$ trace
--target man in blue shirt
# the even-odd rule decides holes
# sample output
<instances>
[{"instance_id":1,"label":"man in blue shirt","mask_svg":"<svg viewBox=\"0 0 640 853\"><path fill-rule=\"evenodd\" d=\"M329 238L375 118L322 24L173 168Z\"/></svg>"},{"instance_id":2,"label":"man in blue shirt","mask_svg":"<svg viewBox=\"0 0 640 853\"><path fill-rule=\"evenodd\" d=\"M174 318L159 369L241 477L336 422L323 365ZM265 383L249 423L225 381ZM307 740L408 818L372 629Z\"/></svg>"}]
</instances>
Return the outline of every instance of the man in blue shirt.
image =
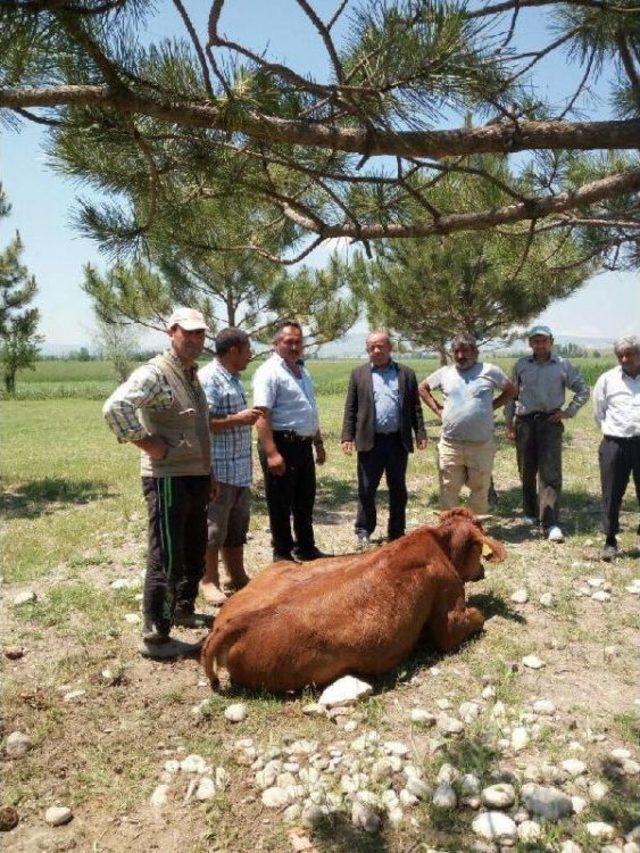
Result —
<instances>
[{"instance_id":1,"label":"man in blue shirt","mask_svg":"<svg viewBox=\"0 0 640 853\"><path fill-rule=\"evenodd\" d=\"M257 421L260 411L248 407L245 393L239 374L246 368L251 356L251 347L248 335L240 329L226 327L215 338L216 358L200 370L198 376L209 405L209 427L214 436L211 445L212 468L219 483L218 497L208 505L208 538L205 573L200 583L200 591L208 604L221 605L227 598L220 586L218 562L220 551L230 579L229 588L234 591L243 587L248 581L243 562L243 547L246 542L250 516L250 490L252 475L251 427Z\"/></svg>"},{"instance_id":2,"label":"man in blue shirt","mask_svg":"<svg viewBox=\"0 0 640 853\"><path fill-rule=\"evenodd\" d=\"M419 449L425 449L427 440L415 372L391 359L392 344L386 331L373 331L368 335L366 345L369 363L355 369L351 374L344 411L341 446L344 453L351 454L355 446L357 451L358 503L355 530L359 546L365 548L377 523L375 497L383 473L385 473L389 491L388 539L393 540L405 534L405 513L407 500L406 475L408 456L413 450L413 431Z\"/></svg>"},{"instance_id":3,"label":"man in blue shirt","mask_svg":"<svg viewBox=\"0 0 640 853\"><path fill-rule=\"evenodd\" d=\"M256 425L259 438L258 452L265 479L265 488L271 531L274 560L312 560L324 556L315 545L312 517L316 490L315 464L322 465L326 457L319 426L317 409L312 381L302 362L303 336L300 324L294 321L283 321L278 324L274 340L274 351L270 358L257 370L253 378L254 406L262 411ZM295 540L291 530L292 518ZM315 463L312 449L315 448Z\"/></svg>"}]
</instances>

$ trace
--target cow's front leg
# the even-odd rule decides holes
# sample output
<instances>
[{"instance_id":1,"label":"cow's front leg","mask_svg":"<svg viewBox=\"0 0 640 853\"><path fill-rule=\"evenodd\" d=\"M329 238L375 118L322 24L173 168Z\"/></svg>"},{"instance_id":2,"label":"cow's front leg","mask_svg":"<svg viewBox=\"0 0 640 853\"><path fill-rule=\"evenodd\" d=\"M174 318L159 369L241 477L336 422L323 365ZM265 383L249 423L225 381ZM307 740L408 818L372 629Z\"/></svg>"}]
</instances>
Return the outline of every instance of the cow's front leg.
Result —
<instances>
[{"instance_id":1,"label":"cow's front leg","mask_svg":"<svg viewBox=\"0 0 640 853\"><path fill-rule=\"evenodd\" d=\"M429 623L430 633L436 645L441 651L448 652L455 650L470 636L481 631L484 624L484 615L480 610L474 607L466 607L464 596L453 602L439 601L435 608Z\"/></svg>"}]
</instances>

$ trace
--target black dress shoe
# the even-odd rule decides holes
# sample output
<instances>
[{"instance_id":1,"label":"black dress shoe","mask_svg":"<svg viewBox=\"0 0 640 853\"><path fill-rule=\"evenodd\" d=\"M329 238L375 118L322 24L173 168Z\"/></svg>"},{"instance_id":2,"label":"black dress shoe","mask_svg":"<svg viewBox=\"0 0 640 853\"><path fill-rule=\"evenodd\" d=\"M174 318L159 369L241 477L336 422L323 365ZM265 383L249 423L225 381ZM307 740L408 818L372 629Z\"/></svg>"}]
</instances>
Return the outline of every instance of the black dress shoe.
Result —
<instances>
[{"instance_id":1,"label":"black dress shoe","mask_svg":"<svg viewBox=\"0 0 640 853\"><path fill-rule=\"evenodd\" d=\"M198 613L191 611L180 611L176 610L174 617L173 624L179 627L192 628L208 628L212 627L214 619L212 614Z\"/></svg>"},{"instance_id":2,"label":"black dress shoe","mask_svg":"<svg viewBox=\"0 0 640 853\"><path fill-rule=\"evenodd\" d=\"M297 548L294 548L292 553L295 560L302 562L315 560L334 556L323 552L315 546L311 549L307 550L301 550Z\"/></svg>"},{"instance_id":3,"label":"black dress shoe","mask_svg":"<svg viewBox=\"0 0 640 853\"><path fill-rule=\"evenodd\" d=\"M285 561L292 562L296 561L293 556L291 552L279 553L275 551L273 553L273 562Z\"/></svg>"}]
</instances>

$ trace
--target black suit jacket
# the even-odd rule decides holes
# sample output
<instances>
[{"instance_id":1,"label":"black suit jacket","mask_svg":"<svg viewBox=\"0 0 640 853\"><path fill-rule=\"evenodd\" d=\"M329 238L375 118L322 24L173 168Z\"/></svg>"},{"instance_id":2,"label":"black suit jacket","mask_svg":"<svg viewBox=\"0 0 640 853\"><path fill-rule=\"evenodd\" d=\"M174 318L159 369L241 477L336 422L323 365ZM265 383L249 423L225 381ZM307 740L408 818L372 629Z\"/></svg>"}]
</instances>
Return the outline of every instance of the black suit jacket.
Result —
<instances>
[{"instance_id":1,"label":"black suit jacket","mask_svg":"<svg viewBox=\"0 0 640 853\"><path fill-rule=\"evenodd\" d=\"M345 403L341 441L355 441L356 451L367 451L373 447L375 434L375 415L373 391L372 372L370 362L352 370ZM413 452L413 431L417 440L426 439L426 433L415 372L409 367L393 362L398 370L398 382L401 405L400 418L400 430L402 443L408 452Z\"/></svg>"}]
</instances>

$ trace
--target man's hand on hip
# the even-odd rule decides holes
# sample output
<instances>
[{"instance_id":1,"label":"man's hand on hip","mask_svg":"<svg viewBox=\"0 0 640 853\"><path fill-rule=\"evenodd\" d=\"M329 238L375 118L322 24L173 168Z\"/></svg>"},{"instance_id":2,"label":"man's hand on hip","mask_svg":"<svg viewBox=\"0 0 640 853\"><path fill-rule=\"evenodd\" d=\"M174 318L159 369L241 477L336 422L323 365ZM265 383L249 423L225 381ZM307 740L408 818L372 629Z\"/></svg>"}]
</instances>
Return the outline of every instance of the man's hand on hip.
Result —
<instances>
[{"instance_id":1,"label":"man's hand on hip","mask_svg":"<svg viewBox=\"0 0 640 853\"><path fill-rule=\"evenodd\" d=\"M509 424L505 426L505 432L506 438L510 441L514 441L516 438L516 430L513 424L509 425Z\"/></svg>"},{"instance_id":2,"label":"man's hand on hip","mask_svg":"<svg viewBox=\"0 0 640 853\"><path fill-rule=\"evenodd\" d=\"M548 415L547 421L551 423L558 423L562 420L569 418L569 415L565 412L561 410L558 410Z\"/></svg>"},{"instance_id":3,"label":"man's hand on hip","mask_svg":"<svg viewBox=\"0 0 640 853\"><path fill-rule=\"evenodd\" d=\"M315 444L315 456L317 465L323 465L326 460L326 453L323 443Z\"/></svg>"},{"instance_id":4,"label":"man's hand on hip","mask_svg":"<svg viewBox=\"0 0 640 853\"><path fill-rule=\"evenodd\" d=\"M416 445L418 450L422 450L426 449L428 441L425 437L424 439L419 439L416 441Z\"/></svg>"},{"instance_id":5,"label":"man's hand on hip","mask_svg":"<svg viewBox=\"0 0 640 853\"><path fill-rule=\"evenodd\" d=\"M349 455L353 453L354 445L354 441L341 441L341 448L342 452Z\"/></svg>"}]
</instances>

